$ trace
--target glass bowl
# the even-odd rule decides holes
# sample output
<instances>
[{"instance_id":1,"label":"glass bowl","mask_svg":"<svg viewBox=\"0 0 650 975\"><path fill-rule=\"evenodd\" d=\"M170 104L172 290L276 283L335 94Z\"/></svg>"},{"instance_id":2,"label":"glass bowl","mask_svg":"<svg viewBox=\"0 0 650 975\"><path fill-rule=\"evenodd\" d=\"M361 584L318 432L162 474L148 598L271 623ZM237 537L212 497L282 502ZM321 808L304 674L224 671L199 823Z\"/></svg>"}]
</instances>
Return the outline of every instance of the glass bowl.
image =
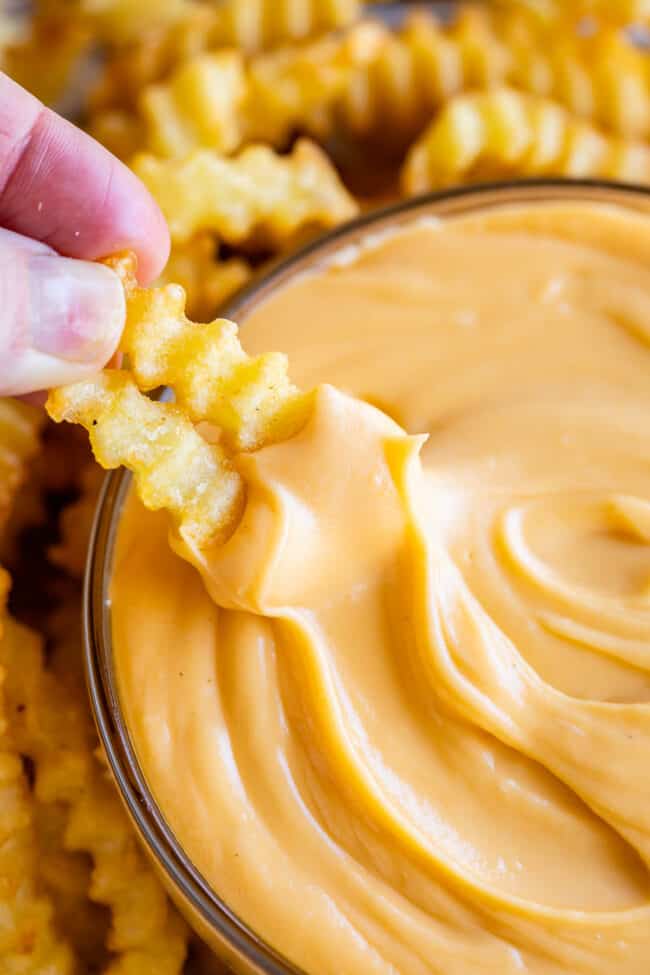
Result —
<instances>
[{"instance_id":1,"label":"glass bowl","mask_svg":"<svg viewBox=\"0 0 650 975\"><path fill-rule=\"evenodd\" d=\"M250 927L243 923L210 887L184 853L150 792L122 714L112 656L110 586L113 555L121 509L131 484L131 475L122 470L108 475L101 494L90 543L84 591L84 629L86 669L92 707L99 734L119 790L133 825L172 897L191 925L216 955L236 971L253 975L306 975L261 940ZM587 201L605 203L650 214L650 190L611 183L556 180L538 180L459 189L412 199L364 216L312 242L297 253L277 263L231 302L224 314L243 324L256 306L296 276L328 263L341 249L358 245L365 239L423 218L448 219L513 204L568 201Z\"/></svg>"}]
</instances>

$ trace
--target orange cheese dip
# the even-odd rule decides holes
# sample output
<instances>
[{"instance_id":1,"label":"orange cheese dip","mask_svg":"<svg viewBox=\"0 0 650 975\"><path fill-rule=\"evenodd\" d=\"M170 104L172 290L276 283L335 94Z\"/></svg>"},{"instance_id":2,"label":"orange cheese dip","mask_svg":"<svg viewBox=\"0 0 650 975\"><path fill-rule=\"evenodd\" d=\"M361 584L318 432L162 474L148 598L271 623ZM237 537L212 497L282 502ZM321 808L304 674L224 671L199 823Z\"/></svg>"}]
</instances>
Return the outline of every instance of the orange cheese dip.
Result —
<instances>
[{"instance_id":1,"label":"orange cheese dip","mask_svg":"<svg viewBox=\"0 0 650 975\"><path fill-rule=\"evenodd\" d=\"M446 221L415 224L290 284L256 308L242 331L249 352L279 348L289 353L293 378L305 388L321 383L310 421L296 437L241 460L249 496L243 520L226 546L207 553L202 576L169 548L166 522L130 498L121 522L112 589L116 667L126 720L154 796L186 853L227 905L277 950L310 973L333 975L648 975L650 957L650 225L640 215L594 205L539 204Z\"/></svg>"}]
</instances>

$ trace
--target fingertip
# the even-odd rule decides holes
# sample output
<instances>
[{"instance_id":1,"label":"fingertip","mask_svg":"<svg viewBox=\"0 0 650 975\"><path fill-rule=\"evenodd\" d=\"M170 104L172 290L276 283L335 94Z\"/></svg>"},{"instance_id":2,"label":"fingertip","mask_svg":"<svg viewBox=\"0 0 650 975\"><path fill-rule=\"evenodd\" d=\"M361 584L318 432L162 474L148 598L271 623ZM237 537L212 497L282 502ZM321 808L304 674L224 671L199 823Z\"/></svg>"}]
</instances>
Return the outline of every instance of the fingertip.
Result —
<instances>
[{"instance_id":1,"label":"fingertip","mask_svg":"<svg viewBox=\"0 0 650 975\"><path fill-rule=\"evenodd\" d=\"M169 231L160 209L146 188L128 168L91 137L49 110L43 110L37 117L15 167L4 185L0 199L0 217L5 226L27 236L43 241L65 256L93 260L124 250L133 250L138 257L139 277L144 285L157 277L166 264L170 247Z\"/></svg>"}]
</instances>

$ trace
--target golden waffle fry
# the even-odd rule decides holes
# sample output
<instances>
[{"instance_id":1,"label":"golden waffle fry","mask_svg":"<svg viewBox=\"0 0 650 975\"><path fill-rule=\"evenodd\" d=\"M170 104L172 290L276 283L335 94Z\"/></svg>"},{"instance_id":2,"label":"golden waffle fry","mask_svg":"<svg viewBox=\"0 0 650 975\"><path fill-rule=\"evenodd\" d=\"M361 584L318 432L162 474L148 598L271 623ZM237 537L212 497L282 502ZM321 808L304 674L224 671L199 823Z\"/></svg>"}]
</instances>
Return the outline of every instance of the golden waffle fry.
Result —
<instances>
[{"instance_id":1,"label":"golden waffle fry","mask_svg":"<svg viewBox=\"0 0 650 975\"><path fill-rule=\"evenodd\" d=\"M11 399L0 399L0 535L7 519L15 493L25 478L28 462L37 452L39 445L39 434L43 421L41 416L35 408Z\"/></svg>"},{"instance_id":2,"label":"golden waffle fry","mask_svg":"<svg viewBox=\"0 0 650 975\"><path fill-rule=\"evenodd\" d=\"M648 71L647 52L639 50L619 28L602 26L585 36L563 23L550 30L546 24L538 25L517 10L505 18L504 39L511 51L513 61L508 80L514 85L532 93L553 98L577 115L626 138L645 138L650 132L650 75Z\"/></svg>"},{"instance_id":3,"label":"golden waffle fry","mask_svg":"<svg viewBox=\"0 0 650 975\"><path fill-rule=\"evenodd\" d=\"M187 296L187 313L193 320L204 322L211 320L222 305L249 280L253 271L244 259L236 257L224 260L218 257L218 245L210 234L204 233L196 236L186 243L173 248L165 270L158 283L162 285L176 282L184 288Z\"/></svg>"},{"instance_id":4,"label":"golden waffle fry","mask_svg":"<svg viewBox=\"0 0 650 975\"><path fill-rule=\"evenodd\" d=\"M427 122L433 110L450 97L477 83L488 85L503 81L509 64L508 55L496 32L491 31L489 18L480 18L480 38L474 36L479 23L478 15L462 16L452 28L443 27L436 18L425 13L418 13L407 18L405 25L396 33L388 32L373 56L354 73L336 108L336 114L343 128L357 137L377 137L385 144L387 128L395 150L399 151Z\"/></svg>"},{"instance_id":5,"label":"golden waffle fry","mask_svg":"<svg viewBox=\"0 0 650 975\"><path fill-rule=\"evenodd\" d=\"M134 472L138 492L144 504L151 509L168 509L182 537L199 546L205 545L228 534L243 505L243 485L240 477L231 467L221 447L205 441L178 406L150 400L140 392L129 373L117 370L106 370L93 379L61 388L50 393L47 404L48 411L53 420L80 423L89 431L92 448L99 463L107 469L125 466Z\"/></svg>"},{"instance_id":6,"label":"golden waffle fry","mask_svg":"<svg viewBox=\"0 0 650 975\"><path fill-rule=\"evenodd\" d=\"M409 153L402 172L402 186L408 194L478 178L511 175L562 175L574 177L598 177L647 182L650 178L650 147L608 136L587 123L575 118L555 102L507 89L500 89L489 92L460 96L449 102Z\"/></svg>"},{"instance_id":7,"label":"golden waffle fry","mask_svg":"<svg viewBox=\"0 0 650 975\"><path fill-rule=\"evenodd\" d=\"M235 46L248 51L256 51L343 27L351 23L359 16L361 9L360 0L223 0L218 9L218 20L213 36L215 43L224 46Z\"/></svg>"},{"instance_id":8,"label":"golden waffle fry","mask_svg":"<svg viewBox=\"0 0 650 975\"><path fill-rule=\"evenodd\" d=\"M215 14L214 8L206 5L193 5L181 21L170 25L160 24L142 34L128 44L108 51L99 77L89 94L89 107L93 113L104 112L113 109L134 111L138 97L145 86L163 80L179 65L205 50L209 45Z\"/></svg>"},{"instance_id":9,"label":"golden waffle fry","mask_svg":"<svg viewBox=\"0 0 650 975\"><path fill-rule=\"evenodd\" d=\"M177 405L194 422L206 421L219 427L229 448L234 451L249 451L288 438L304 425L309 410L310 396L302 393L289 381L287 357L279 353L269 353L254 357L247 356L239 341L237 325L223 318L201 326L191 322L185 315L185 293L176 284L154 289L139 288L135 283L134 260L127 256L113 262L125 282L127 294L127 319L120 347L126 355L138 388L149 391L165 384L173 388Z\"/></svg>"},{"instance_id":10,"label":"golden waffle fry","mask_svg":"<svg viewBox=\"0 0 650 975\"><path fill-rule=\"evenodd\" d=\"M0 721L0 917L0 955L6 972L19 972L23 975L41 975L46 972L56 975L72 975L76 965L70 946L55 928L53 904L40 883L38 846L34 823L35 802L24 773L21 753L14 740L13 721L8 722L9 711L4 690L5 669L6 615L4 604L8 587L8 575L2 570L0 581L3 620L0 635Z\"/></svg>"},{"instance_id":11,"label":"golden waffle fry","mask_svg":"<svg viewBox=\"0 0 650 975\"><path fill-rule=\"evenodd\" d=\"M235 159L228 159L208 150L198 150L184 160L163 160L147 155L136 156L132 167L157 200L168 221L173 241L182 244L202 230L210 231L229 244L253 244L276 247L285 245L299 232L310 228L334 226L356 214L358 206L342 184L327 156L312 143L303 139L298 142L290 155L280 156L267 146L259 145L246 148Z\"/></svg>"},{"instance_id":12,"label":"golden waffle fry","mask_svg":"<svg viewBox=\"0 0 650 975\"><path fill-rule=\"evenodd\" d=\"M168 83L150 86L144 90L139 101L139 109L145 123L147 145L153 152L163 156L182 157L200 145L227 153L238 147L242 140L241 109L245 92L245 75L243 58L238 51L223 51L198 56L180 67Z\"/></svg>"},{"instance_id":13,"label":"golden waffle fry","mask_svg":"<svg viewBox=\"0 0 650 975\"><path fill-rule=\"evenodd\" d=\"M138 848L136 838L112 785L94 755L97 741L87 704L82 672L78 604L73 603L55 620L53 648L49 667L44 666L41 642L37 635L9 619L6 638L0 645L0 663L11 677L6 692L17 719L12 720L12 745L32 760L35 771L35 795L40 807L38 814L47 823L41 836L39 872L57 893L60 920L73 932L81 959L87 950L98 964L96 937L106 937L106 946L113 954L105 973L148 971L172 975L181 973L185 957L188 932L168 901L161 885ZM110 910L111 924L109 933L101 913L89 911L83 900L84 886L92 899ZM75 901L86 914L85 928L78 932L69 913ZM36 860L39 850L34 835L26 852ZM16 968L16 972L42 973L50 968ZM73 969L53 966L53 975ZM0 811L8 808L2 801L0 782ZM87 856L91 857L91 870L87 868ZM41 966L50 957L42 955Z\"/></svg>"},{"instance_id":14,"label":"golden waffle fry","mask_svg":"<svg viewBox=\"0 0 650 975\"><path fill-rule=\"evenodd\" d=\"M333 127L333 107L342 96L355 72L362 66L370 62L385 42L387 31L382 25L372 22L360 22L346 31L299 46L283 47L251 59L247 69L246 96L242 107L244 135L248 141L265 141L282 146L295 131L303 131L323 137L329 135Z\"/></svg>"},{"instance_id":15,"label":"golden waffle fry","mask_svg":"<svg viewBox=\"0 0 650 975\"><path fill-rule=\"evenodd\" d=\"M245 141L267 141L280 146L296 128L327 134L333 102L341 95L353 71L371 58L386 32L379 24L361 23L342 33L298 46L284 47L253 58L246 64L240 51L230 50L202 53L182 63L167 81L145 87L139 99L139 113L144 121L147 148L156 154L167 157L183 157L196 148L213 148L226 153L234 151Z\"/></svg>"}]
</instances>

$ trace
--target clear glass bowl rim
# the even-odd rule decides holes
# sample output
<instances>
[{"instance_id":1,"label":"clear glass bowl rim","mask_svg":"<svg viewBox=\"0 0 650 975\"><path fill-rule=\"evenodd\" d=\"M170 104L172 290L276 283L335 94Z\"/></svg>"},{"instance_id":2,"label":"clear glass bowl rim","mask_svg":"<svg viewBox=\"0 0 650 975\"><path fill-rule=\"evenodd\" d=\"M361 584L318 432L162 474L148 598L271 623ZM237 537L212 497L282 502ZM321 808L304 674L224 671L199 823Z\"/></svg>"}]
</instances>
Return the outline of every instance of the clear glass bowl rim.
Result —
<instances>
[{"instance_id":1,"label":"clear glass bowl rim","mask_svg":"<svg viewBox=\"0 0 650 975\"><path fill-rule=\"evenodd\" d=\"M98 503L91 535L85 576L82 614L86 676L93 714L103 748L123 800L140 837L171 886L188 902L211 931L248 970L262 975L307 975L268 945L226 906L187 858L151 795L121 714L115 674L113 670L110 619L110 581L113 552L121 508L131 482L131 474L121 469L106 476ZM584 180L537 179L457 188L420 196L368 213L319 238L275 264L234 298L221 314L242 322L255 306L297 274L317 268L342 247L353 245L384 228L404 225L423 217L446 218L511 204L542 202L588 202L607 203L650 214L650 188L612 182Z\"/></svg>"}]
</instances>

